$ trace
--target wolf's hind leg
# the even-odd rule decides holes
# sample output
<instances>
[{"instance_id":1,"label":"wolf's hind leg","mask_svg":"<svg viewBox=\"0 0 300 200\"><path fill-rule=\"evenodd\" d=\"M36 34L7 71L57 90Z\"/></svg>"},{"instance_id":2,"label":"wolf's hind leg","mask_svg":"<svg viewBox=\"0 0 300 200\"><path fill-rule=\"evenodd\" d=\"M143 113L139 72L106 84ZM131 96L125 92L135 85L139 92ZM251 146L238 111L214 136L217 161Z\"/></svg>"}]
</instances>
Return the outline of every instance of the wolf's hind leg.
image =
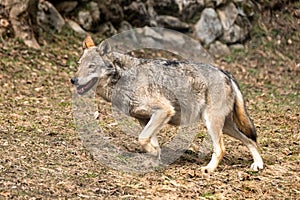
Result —
<instances>
[{"instance_id":1,"label":"wolf's hind leg","mask_svg":"<svg viewBox=\"0 0 300 200\"><path fill-rule=\"evenodd\" d=\"M255 142L249 138L238 129L233 120L231 115L230 115L226 117L225 124L223 130L224 134L226 134L239 140L243 142L244 145L248 148L252 155L254 161L251 166L251 170L257 171L261 169L263 169L263 161L258 151L257 147L256 142Z\"/></svg>"},{"instance_id":2,"label":"wolf's hind leg","mask_svg":"<svg viewBox=\"0 0 300 200\"><path fill-rule=\"evenodd\" d=\"M215 112L210 111L204 113L204 119L208 132L211 137L213 144L213 152L212 157L210 161L207 166L201 168L202 171L207 173L211 172L215 170L222 159L225 153L225 149L223 141L223 137L222 130L224 125L225 117L221 116L214 115L213 113L217 113Z\"/></svg>"},{"instance_id":3,"label":"wolf's hind leg","mask_svg":"<svg viewBox=\"0 0 300 200\"><path fill-rule=\"evenodd\" d=\"M156 134L161 130L164 125L168 123L170 119L174 114L174 110L172 109L157 109L152 115L149 121L144 128L139 136L139 141L140 145L144 148L145 151L151 154L156 155L160 160L160 155L161 151L159 145Z\"/></svg>"}]
</instances>

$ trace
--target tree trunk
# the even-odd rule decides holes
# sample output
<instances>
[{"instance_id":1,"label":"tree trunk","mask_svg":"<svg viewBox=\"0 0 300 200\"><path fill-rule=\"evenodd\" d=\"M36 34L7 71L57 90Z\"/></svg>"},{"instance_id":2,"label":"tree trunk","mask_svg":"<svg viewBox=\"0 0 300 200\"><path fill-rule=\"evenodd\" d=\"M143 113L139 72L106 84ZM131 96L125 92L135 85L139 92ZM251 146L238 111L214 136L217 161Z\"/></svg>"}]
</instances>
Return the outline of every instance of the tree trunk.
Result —
<instances>
[{"instance_id":1,"label":"tree trunk","mask_svg":"<svg viewBox=\"0 0 300 200\"><path fill-rule=\"evenodd\" d=\"M10 24L14 32L15 37L22 39L27 46L37 49L41 48L40 47L35 38L33 31L33 23L35 23L36 22L31 19L34 19L35 13L36 13L38 0L0 0L0 5L2 9L0 11L0 20L5 21L5 19L8 23L6 27L4 27L0 22L0 27L1 29L5 28L9 29ZM6 32L2 31L1 36Z\"/></svg>"}]
</instances>

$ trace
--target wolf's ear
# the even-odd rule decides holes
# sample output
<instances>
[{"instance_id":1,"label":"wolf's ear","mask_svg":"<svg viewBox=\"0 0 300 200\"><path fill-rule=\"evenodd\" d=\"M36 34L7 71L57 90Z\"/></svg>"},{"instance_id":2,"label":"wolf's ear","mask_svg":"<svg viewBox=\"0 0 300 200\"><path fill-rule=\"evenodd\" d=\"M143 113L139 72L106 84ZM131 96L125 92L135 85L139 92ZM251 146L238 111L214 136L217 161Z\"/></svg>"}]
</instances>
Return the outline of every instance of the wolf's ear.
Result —
<instances>
[{"instance_id":1,"label":"wolf's ear","mask_svg":"<svg viewBox=\"0 0 300 200\"><path fill-rule=\"evenodd\" d=\"M97 49L97 50L99 53L101 57L106 55L112 52L112 50L111 46L108 41L104 40L105 41L102 41Z\"/></svg>"},{"instance_id":2,"label":"wolf's ear","mask_svg":"<svg viewBox=\"0 0 300 200\"><path fill-rule=\"evenodd\" d=\"M83 42L83 49L87 49L91 47L95 46L95 44L93 40L90 35L87 35L84 41Z\"/></svg>"}]
</instances>

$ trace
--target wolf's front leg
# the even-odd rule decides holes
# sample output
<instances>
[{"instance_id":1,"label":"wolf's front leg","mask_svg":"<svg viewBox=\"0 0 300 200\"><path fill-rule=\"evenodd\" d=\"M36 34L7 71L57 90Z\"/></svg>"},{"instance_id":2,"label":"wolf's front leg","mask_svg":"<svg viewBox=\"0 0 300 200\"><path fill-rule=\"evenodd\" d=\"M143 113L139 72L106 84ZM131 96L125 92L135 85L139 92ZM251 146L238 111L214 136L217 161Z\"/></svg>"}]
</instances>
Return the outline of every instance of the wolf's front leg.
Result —
<instances>
[{"instance_id":1,"label":"wolf's front leg","mask_svg":"<svg viewBox=\"0 0 300 200\"><path fill-rule=\"evenodd\" d=\"M161 157L161 150L158 142L157 135L155 134L151 137L150 142L149 142L143 145L141 143L139 139L139 141L143 148L146 152L152 155L157 156L157 157L160 161Z\"/></svg>"},{"instance_id":2,"label":"wolf's front leg","mask_svg":"<svg viewBox=\"0 0 300 200\"><path fill-rule=\"evenodd\" d=\"M145 151L156 156L160 159L160 155L161 151L159 145L156 134L161 130L164 125L168 123L170 119L174 114L174 111L171 106L170 109L166 109L165 107L160 109L156 109L154 113L152 115L149 121L139 136L139 142Z\"/></svg>"}]
</instances>

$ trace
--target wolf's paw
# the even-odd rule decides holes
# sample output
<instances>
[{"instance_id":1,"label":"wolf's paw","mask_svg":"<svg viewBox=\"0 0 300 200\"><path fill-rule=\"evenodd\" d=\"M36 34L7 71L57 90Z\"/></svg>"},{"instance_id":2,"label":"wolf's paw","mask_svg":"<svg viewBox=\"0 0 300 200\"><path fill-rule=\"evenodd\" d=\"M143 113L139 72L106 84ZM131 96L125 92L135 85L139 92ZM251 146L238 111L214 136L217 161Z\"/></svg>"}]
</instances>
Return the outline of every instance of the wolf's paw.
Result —
<instances>
[{"instance_id":1,"label":"wolf's paw","mask_svg":"<svg viewBox=\"0 0 300 200\"><path fill-rule=\"evenodd\" d=\"M141 146L145 149L145 145L146 146L149 144L150 140L149 138L142 138L144 139L139 139L138 141Z\"/></svg>"},{"instance_id":2,"label":"wolf's paw","mask_svg":"<svg viewBox=\"0 0 300 200\"><path fill-rule=\"evenodd\" d=\"M160 147L153 146L151 143L149 143L143 147L146 152L154 156L156 156L160 161L161 155L161 151Z\"/></svg>"},{"instance_id":3,"label":"wolf's paw","mask_svg":"<svg viewBox=\"0 0 300 200\"><path fill-rule=\"evenodd\" d=\"M205 167L201 167L201 172L203 173L207 173L208 174L214 171L215 169L209 166L203 166Z\"/></svg>"},{"instance_id":4,"label":"wolf's paw","mask_svg":"<svg viewBox=\"0 0 300 200\"><path fill-rule=\"evenodd\" d=\"M251 170L256 171L262 170L264 167L263 168L263 163L259 162L256 162L252 163L252 164L250 168Z\"/></svg>"}]
</instances>

